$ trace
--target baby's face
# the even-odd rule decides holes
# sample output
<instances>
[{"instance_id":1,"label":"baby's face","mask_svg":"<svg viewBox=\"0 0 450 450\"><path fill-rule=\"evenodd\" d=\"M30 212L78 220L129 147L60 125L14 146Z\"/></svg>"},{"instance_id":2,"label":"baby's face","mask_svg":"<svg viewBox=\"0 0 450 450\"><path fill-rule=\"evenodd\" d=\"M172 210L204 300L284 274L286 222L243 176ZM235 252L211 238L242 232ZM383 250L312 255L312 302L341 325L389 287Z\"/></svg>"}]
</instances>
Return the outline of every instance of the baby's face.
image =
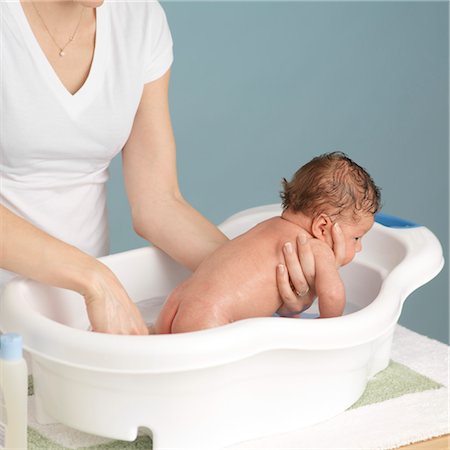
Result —
<instances>
[{"instance_id":1,"label":"baby's face","mask_svg":"<svg viewBox=\"0 0 450 450\"><path fill-rule=\"evenodd\" d=\"M362 247L361 238L372 228L374 221L374 215L365 213L367 214L360 214L357 219L351 219L338 221L345 239L346 251L345 259L343 263L345 265L352 261L357 252L361 251Z\"/></svg>"}]
</instances>

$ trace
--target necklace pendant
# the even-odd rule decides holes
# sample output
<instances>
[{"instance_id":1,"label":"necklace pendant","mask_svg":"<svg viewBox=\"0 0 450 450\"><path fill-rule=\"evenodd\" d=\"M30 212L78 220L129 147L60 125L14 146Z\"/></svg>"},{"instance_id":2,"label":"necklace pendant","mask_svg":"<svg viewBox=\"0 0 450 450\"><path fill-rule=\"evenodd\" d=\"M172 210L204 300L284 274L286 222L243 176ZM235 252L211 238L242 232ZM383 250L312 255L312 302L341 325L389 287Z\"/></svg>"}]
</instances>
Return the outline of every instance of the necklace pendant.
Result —
<instances>
[{"instance_id":1,"label":"necklace pendant","mask_svg":"<svg viewBox=\"0 0 450 450\"><path fill-rule=\"evenodd\" d=\"M64 50L62 50L59 52L59 56L61 57L65 56L65 54Z\"/></svg>"}]
</instances>

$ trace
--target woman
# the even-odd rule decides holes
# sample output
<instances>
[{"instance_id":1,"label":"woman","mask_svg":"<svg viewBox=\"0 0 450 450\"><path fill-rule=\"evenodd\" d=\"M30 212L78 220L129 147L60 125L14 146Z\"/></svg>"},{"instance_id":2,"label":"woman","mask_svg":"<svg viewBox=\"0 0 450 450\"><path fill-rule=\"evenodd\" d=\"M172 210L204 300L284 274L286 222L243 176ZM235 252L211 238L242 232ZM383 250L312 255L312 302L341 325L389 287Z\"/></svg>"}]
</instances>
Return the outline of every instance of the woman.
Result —
<instances>
[{"instance_id":1,"label":"woman","mask_svg":"<svg viewBox=\"0 0 450 450\"><path fill-rule=\"evenodd\" d=\"M226 241L226 237L183 199L178 187L175 157L175 144L168 107L168 88L172 58L172 40L163 10L157 2L122 2L102 4L102 0L42 1L2 2L2 47L0 197L0 267L47 284L74 290L84 296L89 319L94 331L124 334L146 334L147 330L139 312L113 273L95 258L108 253L105 189L108 164L122 150L124 178L135 232L193 271L204 258ZM301 244L299 260L294 252L285 252L287 270L282 264L277 270L280 294L285 301L285 311L295 311L298 296L309 291L304 272L313 287L314 269L308 244ZM0 284L12 276L4 271L0 275ZM342 254L340 243L336 253Z\"/></svg>"}]
</instances>

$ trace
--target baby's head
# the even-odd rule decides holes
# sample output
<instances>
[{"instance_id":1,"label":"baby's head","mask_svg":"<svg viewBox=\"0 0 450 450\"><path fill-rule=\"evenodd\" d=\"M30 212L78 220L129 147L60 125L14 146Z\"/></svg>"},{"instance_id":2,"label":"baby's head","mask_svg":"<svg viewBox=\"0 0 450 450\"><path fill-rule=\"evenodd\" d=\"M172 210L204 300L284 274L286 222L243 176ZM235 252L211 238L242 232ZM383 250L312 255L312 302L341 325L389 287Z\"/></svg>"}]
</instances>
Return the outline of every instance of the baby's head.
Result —
<instances>
[{"instance_id":1,"label":"baby's head","mask_svg":"<svg viewBox=\"0 0 450 450\"><path fill-rule=\"evenodd\" d=\"M361 237L372 227L374 220L374 215L380 208L380 191L369 174L361 167L341 152L332 152L314 158L295 173L291 181L283 180L283 186L284 190L281 194L284 211L289 211L295 214L302 214L310 219L310 231L313 236L326 242L332 247L331 228L334 223L338 222L344 235L347 249L345 264L352 260L356 252L361 250Z\"/></svg>"}]
</instances>

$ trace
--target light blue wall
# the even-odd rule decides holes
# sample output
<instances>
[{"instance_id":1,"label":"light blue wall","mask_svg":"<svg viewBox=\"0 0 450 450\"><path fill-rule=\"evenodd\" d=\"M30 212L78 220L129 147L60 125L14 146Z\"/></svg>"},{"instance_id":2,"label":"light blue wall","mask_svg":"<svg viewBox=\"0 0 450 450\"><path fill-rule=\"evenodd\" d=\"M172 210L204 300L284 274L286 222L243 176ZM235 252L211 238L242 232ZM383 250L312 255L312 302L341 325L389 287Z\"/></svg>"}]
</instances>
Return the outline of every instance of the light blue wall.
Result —
<instances>
[{"instance_id":1,"label":"light blue wall","mask_svg":"<svg viewBox=\"0 0 450 450\"><path fill-rule=\"evenodd\" d=\"M437 235L448 255L449 208L448 175L448 5L443 2L331 2L227 2L164 2L164 6L175 42L170 97L173 124L177 141L179 179L184 196L209 219L217 224L233 213L245 208L278 201L281 177L290 177L297 168L317 154L340 148L366 168L382 188L384 211L425 225ZM412 329L442 341L448 341L448 267L437 278L411 295L405 304L400 323ZM145 245L132 231L120 173L120 159L112 164L109 199L112 251L116 252Z\"/></svg>"}]
</instances>

